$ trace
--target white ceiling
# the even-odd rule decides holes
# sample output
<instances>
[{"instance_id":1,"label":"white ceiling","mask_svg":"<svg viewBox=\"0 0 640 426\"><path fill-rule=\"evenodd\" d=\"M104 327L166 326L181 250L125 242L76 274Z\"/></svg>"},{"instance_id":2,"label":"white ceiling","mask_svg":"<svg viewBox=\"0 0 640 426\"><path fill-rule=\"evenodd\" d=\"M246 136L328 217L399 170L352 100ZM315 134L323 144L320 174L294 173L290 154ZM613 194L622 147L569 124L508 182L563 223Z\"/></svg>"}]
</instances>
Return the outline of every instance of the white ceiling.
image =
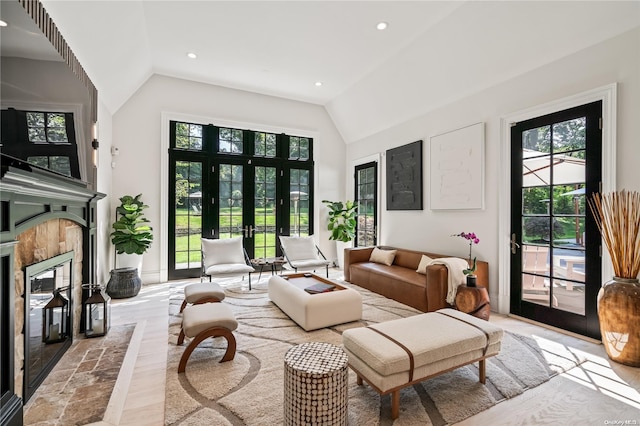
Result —
<instances>
[{"instance_id":1,"label":"white ceiling","mask_svg":"<svg viewBox=\"0 0 640 426\"><path fill-rule=\"evenodd\" d=\"M560 58L640 25L640 1L497 1L202 1L165 1L41 0L98 89L100 98L113 113L154 73L324 105L348 143ZM388 30L378 31L374 26L380 21L389 22ZM186 52L195 52L199 57L194 61L186 57ZM315 87L315 81L323 81L323 86Z\"/></svg>"}]
</instances>

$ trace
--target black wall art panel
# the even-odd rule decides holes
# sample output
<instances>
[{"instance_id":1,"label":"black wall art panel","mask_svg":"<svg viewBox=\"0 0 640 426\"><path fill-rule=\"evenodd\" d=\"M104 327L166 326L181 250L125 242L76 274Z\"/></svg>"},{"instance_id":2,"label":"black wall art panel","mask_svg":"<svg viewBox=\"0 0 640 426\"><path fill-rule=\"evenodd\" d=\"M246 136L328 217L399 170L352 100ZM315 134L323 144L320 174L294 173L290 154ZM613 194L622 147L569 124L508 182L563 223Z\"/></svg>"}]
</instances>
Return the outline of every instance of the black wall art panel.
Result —
<instances>
[{"instance_id":1,"label":"black wall art panel","mask_svg":"<svg viewBox=\"0 0 640 426\"><path fill-rule=\"evenodd\" d=\"M387 210L423 210L422 182L422 139L415 142L395 148L386 151L386 174Z\"/></svg>"}]
</instances>

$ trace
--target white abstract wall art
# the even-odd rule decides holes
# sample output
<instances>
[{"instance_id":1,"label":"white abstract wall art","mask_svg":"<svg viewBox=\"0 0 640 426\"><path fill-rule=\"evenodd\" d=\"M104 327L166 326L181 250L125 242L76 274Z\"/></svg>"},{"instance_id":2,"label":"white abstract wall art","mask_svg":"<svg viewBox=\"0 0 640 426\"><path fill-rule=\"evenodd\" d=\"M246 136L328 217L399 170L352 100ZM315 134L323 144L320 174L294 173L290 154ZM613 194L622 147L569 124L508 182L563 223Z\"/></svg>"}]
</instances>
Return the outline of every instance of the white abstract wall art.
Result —
<instances>
[{"instance_id":1,"label":"white abstract wall art","mask_svg":"<svg viewBox=\"0 0 640 426\"><path fill-rule=\"evenodd\" d=\"M430 138L430 210L484 209L484 123L478 123L469 126L434 136Z\"/></svg>"}]
</instances>

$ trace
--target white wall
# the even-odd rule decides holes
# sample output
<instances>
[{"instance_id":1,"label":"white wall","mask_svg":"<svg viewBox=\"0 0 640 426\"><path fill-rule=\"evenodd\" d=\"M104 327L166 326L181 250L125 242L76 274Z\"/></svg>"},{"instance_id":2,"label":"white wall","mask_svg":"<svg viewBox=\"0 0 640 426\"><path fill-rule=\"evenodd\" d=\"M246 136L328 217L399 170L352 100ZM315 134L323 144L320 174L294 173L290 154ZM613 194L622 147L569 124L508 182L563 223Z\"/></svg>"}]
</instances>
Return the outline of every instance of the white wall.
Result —
<instances>
[{"instance_id":1,"label":"white wall","mask_svg":"<svg viewBox=\"0 0 640 426\"><path fill-rule=\"evenodd\" d=\"M613 83L618 82L617 113L617 187L640 191L640 180L637 173L637 164L640 157L640 69L640 29L636 29L576 53L446 106L347 145L347 165L346 176L351 176L351 164L359 159L378 153L384 155L386 149L422 139L424 143L423 159L425 208L421 211L387 211L384 188L384 156L382 163L382 201L380 235L381 244L468 257L468 246L464 240L449 236L462 231L476 232L482 242L473 248L475 256L490 263L490 292L493 300L498 300L498 254L499 178L501 168L508 167L508 160L500 160L501 127L500 118L508 114ZM485 121L485 210L429 211L428 195L429 179L429 137L468 125ZM347 192L354 185L347 179Z\"/></svg>"},{"instance_id":2,"label":"white wall","mask_svg":"<svg viewBox=\"0 0 640 426\"><path fill-rule=\"evenodd\" d=\"M78 148L80 171L82 180L93 183L91 175L92 163L90 152L91 118L91 109L90 95L88 90L72 71L67 64L61 61L47 61L8 57L3 57L1 62L2 92L1 108L32 109L45 111L70 112L75 113L76 141Z\"/></svg>"},{"instance_id":3,"label":"white wall","mask_svg":"<svg viewBox=\"0 0 640 426\"><path fill-rule=\"evenodd\" d=\"M100 95L98 92L98 132L97 136L99 143L97 177L97 191L107 196L98 202L97 211L97 229L96 233L97 243L97 271L98 283L106 285L110 277L110 271L113 267L114 250L109 237L112 222L111 214L112 175L110 150L112 142L112 115L105 105L100 99Z\"/></svg>"},{"instance_id":4,"label":"white wall","mask_svg":"<svg viewBox=\"0 0 640 426\"><path fill-rule=\"evenodd\" d=\"M248 127L257 130L262 126L268 128L296 129L316 135L314 141L315 178L316 218L315 231L322 250L330 257L335 257L334 244L328 240L329 233L325 230L326 210L318 201L324 199L343 199L345 161L344 154L344 143L323 107L310 104L162 76L154 75L113 115L113 146L119 148L120 154L113 158L114 164L111 193L111 204L112 212L121 195L142 193L144 202L150 206L146 214L154 230L154 243L144 257L142 276L144 283L157 282L166 277L167 261L162 249L166 252L166 236L160 232L166 225L161 223L161 193L167 191L167 183L160 180L161 166L167 162L167 152L161 150L161 113L209 118L211 124L216 124L216 120L246 123Z\"/></svg>"}]
</instances>

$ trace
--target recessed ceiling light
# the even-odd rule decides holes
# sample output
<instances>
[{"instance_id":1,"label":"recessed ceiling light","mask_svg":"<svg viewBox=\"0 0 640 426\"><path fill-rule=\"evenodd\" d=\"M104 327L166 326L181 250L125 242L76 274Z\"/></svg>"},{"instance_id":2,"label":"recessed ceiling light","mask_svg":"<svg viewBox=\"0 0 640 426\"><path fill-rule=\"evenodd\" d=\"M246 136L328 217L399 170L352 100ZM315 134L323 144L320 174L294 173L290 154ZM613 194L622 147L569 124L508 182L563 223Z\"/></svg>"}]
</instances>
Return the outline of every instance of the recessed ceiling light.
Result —
<instances>
[{"instance_id":1,"label":"recessed ceiling light","mask_svg":"<svg viewBox=\"0 0 640 426\"><path fill-rule=\"evenodd\" d=\"M388 26L387 22L379 22L376 26L377 29L380 30L385 30Z\"/></svg>"},{"instance_id":2,"label":"recessed ceiling light","mask_svg":"<svg viewBox=\"0 0 640 426\"><path fill-rule=\"evenodd\" d=\"M7 22L6 22L2 20L0 20L0 27L6 27L8 25Z\"/></svg>"},{"instance_id":3,"label":"recessed ceiling light","mask_svg":"<svg viewBox=\"0 0 640 426\"><path fill-rule=\"evenodd\" d=\"M316 83L315 81L315 86L318 87L322 86L323 83L321 81L317 81Z\"/></svg>"},{"instance_id":4,"label":"recessed ceiling light","mask_svg":"<svg viewBox=\"0 0 640 426\"><path fill-rule=\"evenodd\" d=\"M192 59L196 59L197 57L198 56L194 53L191 52L187 53L187 56Z\"/></svg>"}]
</instances>

